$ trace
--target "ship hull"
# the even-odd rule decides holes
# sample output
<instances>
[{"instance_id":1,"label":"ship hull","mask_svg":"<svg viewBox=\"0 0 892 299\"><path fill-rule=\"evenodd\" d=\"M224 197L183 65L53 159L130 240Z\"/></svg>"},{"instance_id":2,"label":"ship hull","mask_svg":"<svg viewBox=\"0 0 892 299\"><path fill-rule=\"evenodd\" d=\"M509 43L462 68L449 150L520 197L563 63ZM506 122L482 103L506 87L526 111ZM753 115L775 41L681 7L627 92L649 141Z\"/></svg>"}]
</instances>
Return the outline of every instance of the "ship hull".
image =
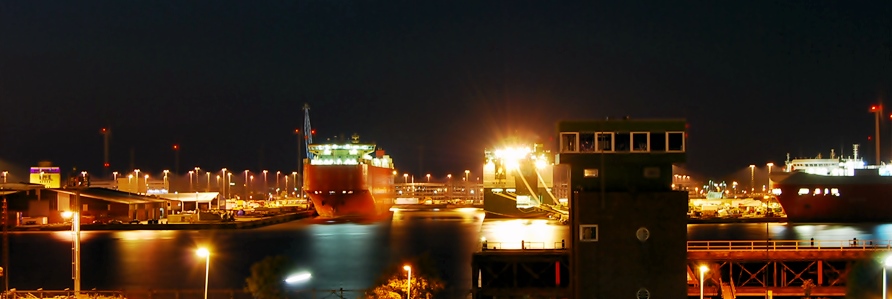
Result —
<instances>
[{"instance_id":1,"label":"ship hull","mask_svg":"<svg viewBox=\"0 0 892 299\"><path fill-rule=\"evenodd\" d=\"M357 165L304 165L304 190L314 205L315 210L321 217L332 218L348 217L371 218L376 218L388 211L393 203L394 186L391 168L377 167L364 164Z\"/></svg>"},{"instance_id":2,"label":"ship hull","mask_svg":"<svg viewBox=\"0 0 892 299\"><path fill-rule=\"evenodd\" d=\"M867 222L892 222L892 177L882 176L824 176L801 173L796 173L775 184L775 188L780 190L780 194L776 198L783 208L790 222L821 222L844 223Z\"/></svg>"}]
</instances>

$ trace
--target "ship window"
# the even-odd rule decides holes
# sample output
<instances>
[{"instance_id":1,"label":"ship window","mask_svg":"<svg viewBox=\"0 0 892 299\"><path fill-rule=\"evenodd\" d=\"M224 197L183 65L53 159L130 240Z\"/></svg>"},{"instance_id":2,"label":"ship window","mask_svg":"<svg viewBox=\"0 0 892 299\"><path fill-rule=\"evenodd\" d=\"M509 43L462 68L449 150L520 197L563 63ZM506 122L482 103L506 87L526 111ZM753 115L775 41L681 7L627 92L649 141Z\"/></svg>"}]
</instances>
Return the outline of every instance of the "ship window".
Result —
<instances>
[{"instance_id":1,"label":"ship window","mask_svg":"<svg viewBox=\"0 0 892 299\"><path fill-rule=\"evenodd\" d=\"M658 133L651 133L650 136L650 150L653 151L657 151L659 152L666 151L666 134L665 132L662 132Z\"/></svg>"},{"instance_id":2,"label":"ship window","mask_svg":"<svg viewBox=\"0 0 892 299\"><path fill-rule=\"evenodd\" d=\"M576 145L577 145L578 133L561 133L561 152L577 152Z\"/></svg>"},{"instance_id":3,"label":"ship window","mask_svg":"<svg viewBox=\"0 0 892 299\"><path fill-rule=\"evenodd\" d=\"M580 133L580 151L583 152L593 152L595 149L595 139L594 135L596 135L592 132L587 132L589 133Z\"/></svg>"},{"instance_id":4,"label":"ship window","mask_svg":"<svg viewBox=\"0 0 892 299\"><path fill-rule=\"evenodd\" d=\"M838 188L831 188L830 190L832 195L836 196L840 196L840 194Z\"/></svg>"},{"instance_id":5,"label":"ship window","mask_svg":"<svg viewBox=\"0 0 892 299\"><path fill-rule=\"evenodd\" d=\"M590 225L592 224L587 225L583 224L584 225L580 225L580 230L579 228L580 235L579 237L582 242L598 242L598 225Z\"/></svg>"},{"instance_id":6,"label":"ship window","mask_svg":"<svg viewBox=\"0 0 892 299\"><path fill-rule=\"evenodd\" d=\"M814 191L814 195L819 195L821 194L821 190L820 188L816 188Z\"/></svg>"},{"instance_id":7,"label":"ship window","mask_svg":"<svg viewBox=\"0 0 892 299\"><path fill-rule=\"evenodd\" d=\"M668 151L685 151L684 138L684 132L667 132L668 146Z\"/></svg>"},{"instance_id":8,"label":"ship window","mask_svg":"<svg viewBox=\"0 0 892 299\"><path fill-rule=\"evenodd\" d=\"M798 195L806 195L810 193L808 188L800 188L798 192Z\"/></svg>"},{"instance_id":9,"label":"ship window","mask_svg":"<svg viewBox=\"0 0 892 299\"><path fill-rule=\"evenodd\" d=\"M648 145L649 139L648 137L649 133L645 132L636 132L632 134L632 151L639 152L648 152Z\"/></svg>"},{"instance_id":10,"label":"ship window","mask_svg":"<svg viewBox=\"0 0 892 299\"><path fill-rule=\"evenodd\" d=\"M627 152L631 151L631 134L627 132L625 133L615 133L615 141L614 143L615 147L615 151L620 152Z\"/></svg>"},{"instance_id":11,"label":"ship window","mask_svg":"<svg viewBox=\"0 0 892 299\"><path fill-rule=\"evenodd\" d=\"M605 132L596 133L597 144L596 145L597 151L610 152L614 150L613 141L613 133Z\"/></svg>"},{"instance_id":12,"label":"ship window","mask_svg":"<svg viewBox=\"0 0 892 299\"><path fill-rule=\"evenodd\" d=\"M822 194L826 195L830 195L829 189L827 188L825 188L824 191L824 193Z\"/></svg>"}]
</instances>

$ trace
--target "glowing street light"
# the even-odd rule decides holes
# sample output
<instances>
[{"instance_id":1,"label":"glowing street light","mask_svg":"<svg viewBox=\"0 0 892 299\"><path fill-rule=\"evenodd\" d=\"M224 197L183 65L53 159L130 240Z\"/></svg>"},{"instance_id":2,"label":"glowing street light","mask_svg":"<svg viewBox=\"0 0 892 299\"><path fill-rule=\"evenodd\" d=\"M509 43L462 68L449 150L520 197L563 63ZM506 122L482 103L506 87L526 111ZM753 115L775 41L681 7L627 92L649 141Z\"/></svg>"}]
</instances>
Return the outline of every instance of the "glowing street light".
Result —
<instances>
[{"instance_id":1,"label":"glowing street light","mask_svg":"<svg viewBox=\"0 0 892 299\"><path fill-rule=\"evenodd\" d=\"M704 265L699 266L700 278L700 282L699 280L700 286L700 299L704 299L704 276L705 272L708 272L709 270L708 266Z\"/></svg>"},{"instance_id":2,"label":"glowing street light","mask_svg":"<svg viewBox=\"0 0 892 299\"><path fill-rule=\"evenodd\" d=\"M887 299L887 270L891 265L892 267L892 256L887 256L884 260L882 265L883 267L883 278L882 276L883 281L882 296L883 299Z\"/></svg>"},{"instance_id":3,"label":"glowing street light","mask_svg":"<svg viewBox=\"0 0 892 299\"><path fill-rule=\"evenodd\" d=\"M298 181L296 178L297 172L293 170L292 175L294 188L295 192L294 193L297 198L298 196L298 191L297 193L298 187Z\"/></svg>"},{"instance_id":4,"label":"glowing street light","mask_svg":"<svg viewBox=\"0 0 892 299\"><path fill-rule=\"evenodd\" d=\"M406 173L403 174L404 180L404 184L407 184L408 182L408 174Z\"/></svg>"},{"instance_id":5,"label":"glowing street light","mask_svg":"<svg viewBox=\"0 0 892 299\"><path fill-rule=\"evenodd\" d=\"M208 249L202 247L197 250L197 255L206 259L206 273L205 282L204 295L204 299L207 299L208 296L209 266L210 253Z\"/></svg>"},{"instance_id":6,"label":"glowing street light","mask_svg":"<svg viewBox=\"0 0 892 299\"><path fill-rule=\"evenodd\" d=\"M410 299L411 297L411 282L412 277L411 272L412 274L412 269L410 265L404 265L403 269L407 271L408 271L407 282L407 297L405 298Z\"/></svg>"},{"instance_id":7,"label":"glowing street light","mask_svg":"<svg viewBox=\"0 0 892 299\"><path fill-rule=\"evenodd\" d=\"M163 184L165 189L169 189L168 186L168 176L169 170L163 170Z\"/></svg>"},{"instance_id":8,"label":"glowing street light","mask_svg":"<svg viewBox=\"0 0 892 299\"><path fill-rule=\"evenodd\" d=\"M264 193L268 200L268 189L267 176L268 170L262 170L264 182Z\"/></svg>"},{"instance_id":9,"label":"glowing street light","mask_svg":"<svg viewBox=\"0 0 892 299\"><path fill-rule=\"evenodd\" d=\"M426 174L427 182L428 183L430 183L430 180L431 174Z\"/></svg>"},{"instance_id":10,"label":"glowing street light","mask_svg":"<svg viewBox=\"0 0 892 299\"><path fill-rule=\"evenodd\" d=\"M279 177L281 173L281 171L276 171L276 187L277 193L279 189L280 191L279 181Z\"/></svg>"},{"instance_id":11,"label":"glowing street light","mask_svg":"<svg viewBox=\"0 0 892 299\"><path fill-rule=\"evenodd\" d=\"M7 177L9 172L5 170L3 171L2 172L2 177L4 185L6 182L7 184Z\"/></svg>"},{"instance_id":12,"label":"glowing street light","mask_svg":"<svg viewBox=\"0 0 892 299\"><path fill-rule=\"evenodd\" d=\"M194 171L190 170L189 172L188 170L189 180L189 187L190 185L189 191L192 191L193 189L193 175Z\"/></svg>"},{"instance_id":13,"label":"glowing street light","mask_svg":"<svg viewBox=\"0 0 892 299\"><path fill-rule=\"evenodd\" d=\"M754 171L755 165L750 164L749 167L751 170L751 193L754 193Z\"/></svg>"},{"instance_id":14,"label":"glowing street light","mask_svg":"<svg viewBox=\"0 0 892 299\"><path fill-rule=\"evenodd\" d=\"M772 186L770 176L771 174L771 170L774 165L775 164L770 162L766 164L768 169L768 190L770 191L772 190Z\"/></svg>"}]
</instances>

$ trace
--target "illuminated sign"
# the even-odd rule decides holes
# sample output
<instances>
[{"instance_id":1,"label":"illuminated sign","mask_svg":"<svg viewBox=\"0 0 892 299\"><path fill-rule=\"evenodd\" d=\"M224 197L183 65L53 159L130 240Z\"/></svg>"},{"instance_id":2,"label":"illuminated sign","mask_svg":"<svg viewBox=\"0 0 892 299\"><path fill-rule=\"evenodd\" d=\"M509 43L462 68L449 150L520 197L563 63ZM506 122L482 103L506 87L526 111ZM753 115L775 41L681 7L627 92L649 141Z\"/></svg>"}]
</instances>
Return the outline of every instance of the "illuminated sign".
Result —
<instances>
[{"instance_id":1,"label":"illuminated sign","mask_svg":"<svg viewBox=\"0 0 892 299\"><path fill-rule=\"evenodd\" d=\"M48 188L61 188L61 176L59 167L31 167L30 169L29 182L33 184L41 184Z\"/></svg>"}]
</instances>

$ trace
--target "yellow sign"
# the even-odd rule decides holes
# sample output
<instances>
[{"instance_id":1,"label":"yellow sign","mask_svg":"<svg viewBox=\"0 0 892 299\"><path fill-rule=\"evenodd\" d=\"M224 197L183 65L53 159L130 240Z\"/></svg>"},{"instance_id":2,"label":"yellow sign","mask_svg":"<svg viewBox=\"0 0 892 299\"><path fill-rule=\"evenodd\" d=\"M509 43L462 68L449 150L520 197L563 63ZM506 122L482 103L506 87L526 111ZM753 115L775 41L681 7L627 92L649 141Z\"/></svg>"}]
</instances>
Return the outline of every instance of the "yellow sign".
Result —
<instances>
[{"instance_id":1,"label":"yellow sign","mask_svg":"<svg viewBox=\"0 0 892 299\"><path fill-rule=\"evenodd\" d=\"M61 188L61 178L60 171L59 167L31 167L30 170L29 182L33 184L41 184L48 188Z\"/></svg>"}]
</instances>

